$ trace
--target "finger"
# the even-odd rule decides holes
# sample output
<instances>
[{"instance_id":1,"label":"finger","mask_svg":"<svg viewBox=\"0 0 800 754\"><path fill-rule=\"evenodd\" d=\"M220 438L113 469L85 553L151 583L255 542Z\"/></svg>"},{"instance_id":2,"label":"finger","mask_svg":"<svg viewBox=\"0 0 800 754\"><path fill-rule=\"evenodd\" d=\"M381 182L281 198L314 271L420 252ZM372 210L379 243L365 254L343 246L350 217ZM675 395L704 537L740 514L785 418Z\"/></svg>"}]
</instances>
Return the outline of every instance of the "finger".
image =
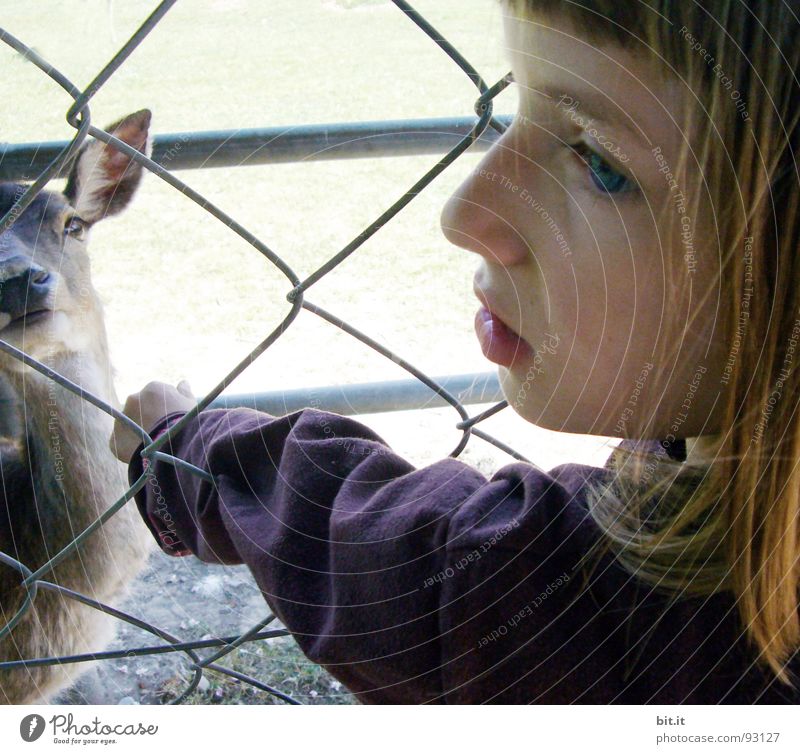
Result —
<instances>
[{"instance_id":1,"label":"finger","mask_svg":"<svg viewBox=\"0 0 800 754\"><path fill-rule=\"evenodd\" d=\"M135 418L136 415L140 414L143 391L142 392L130 394L125 401L122 412L128 416Z\"/></svg>"},{"instance_id":2,"label":"finger","mask_svg":"<svg viewBox=\"0 0 800 754\"><path fill-rule=\"evenodd\" d=\"M134 452L141 441L130 428L116 421L112 434L109 439L109 447L113 454L120 460L124 462L129 462Z\"/></svg>"},{"instance_id":3,"label":"finger","mask_svg":"<svg viewBox=\"0 0 800 754\"><path fill-rule=\"evenodd\" d=\"M188 397L193 398L194 396L191 388L187 380L181 380L177 386L178 391L182 394Z\"/></svg>"}]
</instances>

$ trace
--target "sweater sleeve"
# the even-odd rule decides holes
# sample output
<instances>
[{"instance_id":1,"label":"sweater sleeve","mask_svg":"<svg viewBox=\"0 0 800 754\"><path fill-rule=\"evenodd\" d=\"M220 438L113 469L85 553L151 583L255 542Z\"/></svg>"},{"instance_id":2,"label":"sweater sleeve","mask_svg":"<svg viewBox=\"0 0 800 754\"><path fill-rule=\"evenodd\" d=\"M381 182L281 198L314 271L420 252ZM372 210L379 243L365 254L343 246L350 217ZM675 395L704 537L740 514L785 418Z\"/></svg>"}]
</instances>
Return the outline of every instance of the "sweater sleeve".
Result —
<instances>
[{"instance_id":1,"label":"sweater sleeve","mask_svg":"<svg viewBox=\"0 0 800 754\"><path fill-rule=\"evenodd\" d=\"M150 465L148 482L136 496L137 505L164 550L176 555L186 548L207 563L247 564L270 607L295 637L306 655L329 670L364 701L397 702L438 701L443 696L443 663L451 663L452 647L443 652L442 632L455 615L480 612L469 600L476 584L458 577L473 560L482 560L480 571L502 569L519 549L546 554L568 496L566 488L545 473L519 462L505 467L490 480L469 465L449 457L419 470L393 452L375 432L352 419L309 408L279 418L252 409L204 410L178 433L163 450L210 472L214 483L161 460ZM143 472L138 452L129 465L131 482ZM158 536L156 520L175 540ZM165 417L152 431L156 432L177 416ZM482 624L493 626L490 616Z\"/></svg>"}]
</instances>

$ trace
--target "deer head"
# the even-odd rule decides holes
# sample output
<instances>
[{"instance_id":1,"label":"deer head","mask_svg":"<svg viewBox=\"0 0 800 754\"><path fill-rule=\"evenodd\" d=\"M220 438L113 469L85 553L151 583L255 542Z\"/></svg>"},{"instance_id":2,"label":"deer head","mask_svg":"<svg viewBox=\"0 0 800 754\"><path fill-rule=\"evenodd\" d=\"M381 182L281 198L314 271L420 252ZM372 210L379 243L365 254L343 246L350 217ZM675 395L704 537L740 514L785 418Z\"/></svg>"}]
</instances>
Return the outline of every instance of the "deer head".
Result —
<instances>
[{"instance_id":1,"label":"deer head","mask_svg":"<svg viewBox=\"0 0 800 754\"><path fill-rule=\"evenodd\" d=\"M14 220L13 225L0 235L0 338L45 363L64 353L85 352L94 343L105 342L101 303L92 285L87 247L91 229L96 222L122 211L129 203L141 180L143 169L125 154L99 141L90 140L79 151L73 163L63 193L44 191ZM150 111L141 109L106 128L110 134L149 156ZM0 183L0 216L4 215L28 188L17 183ZM2 366L20 371L25 368L20 362L6 357Z\"/></svg>"}]
</instances>

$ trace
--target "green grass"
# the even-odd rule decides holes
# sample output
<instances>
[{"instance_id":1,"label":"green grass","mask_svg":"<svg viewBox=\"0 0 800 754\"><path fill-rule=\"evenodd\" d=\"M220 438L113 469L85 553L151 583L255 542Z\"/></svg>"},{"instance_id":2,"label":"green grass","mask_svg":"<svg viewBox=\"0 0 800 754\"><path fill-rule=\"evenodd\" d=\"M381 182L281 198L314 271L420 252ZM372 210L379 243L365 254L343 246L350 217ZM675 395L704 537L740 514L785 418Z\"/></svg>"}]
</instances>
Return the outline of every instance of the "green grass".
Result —
<instances>
[{"instance_id":1,"label":"green grass","mask_svg":"<svg viewBox=\"0 0 800 754\"><path fill-rule=\"evenodd\" d=\"M287 638L246 644L224 657L220 662L226 667L255 678L305 704L355 704L356 700L341 684L304 656L292 639ZM183 700L182 704L282 704L286 703L273 695L224 674L213 671L205 671L204 676L207 682ZM184 693L186 686L186 677L167 679L157 693L161 703L169 703Z\"/></svg>"},{"instance_id":2,"label":"green grass","mask_svg":"<svg viewBox=\"0 0 800 754\"><path fill-rule=\"evenodd\" d=\"M220 0L208 3L178 3L91 102L94 121L104 126L128 111L151 107L155 132L463 115L472 115L476 91L464 75L405 15L388 2L360 3L310 0L261 3ZM251 247L167 185L149 175L134 205L124 216L99 224L92 240L94 278L104 300L120 392L127 394L151 379L189 379L197 391L208 391L286 316L288 282ZM473 336L471 281L478 258L448 245L438 226L443 202L483 155L465 155L343 265L309 292L309 299L351 322L432 374L489 369ZM239 221L285 259L301 278L319 267L395 201L438 160L433 156L184 171L179 176ZM57 65L80 86L84 87L156 3L91 1L67 6L49 0L4 8L1 23ZM232 387L234 391L406 377L399 368L304 312L291 330ZM8 49L0 49L0 62L12 83L13 106L0 113L0 139L11 142L70 137L73 133L63 120L70 99L33 66ZM424 0L415 5L493 82L507 71L496 3ZM507 91L498 102L498 111L513 112L516 94Z\"/></svg>"}]
</instances>

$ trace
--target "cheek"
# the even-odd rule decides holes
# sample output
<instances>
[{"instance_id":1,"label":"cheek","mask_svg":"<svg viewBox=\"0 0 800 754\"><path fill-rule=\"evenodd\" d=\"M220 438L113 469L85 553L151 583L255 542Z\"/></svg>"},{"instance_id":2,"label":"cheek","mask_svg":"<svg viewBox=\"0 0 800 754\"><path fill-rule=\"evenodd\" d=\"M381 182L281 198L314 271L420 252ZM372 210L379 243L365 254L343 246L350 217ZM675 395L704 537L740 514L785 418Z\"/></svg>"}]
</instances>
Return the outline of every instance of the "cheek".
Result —
<instances>
[{"instance_id":1,"label":"cheek","mask_svg":"<svg viewBox=\"0 0 800 754\"><path fill-rule=\"evenodd\" d=\"M89 259L85 254L77 253L64 253L56 266L51 267L51 274L57 276L57 295L59 300L65 303L71 300L78 303L85 298L90 287Z\"/></svg>"},{"instance_id":2,"label":"cheek","mask_svg":"<svg viewBox=\"0 0 800 754\"><path fill-rule=\"evenodd\" d=\"M629 211L620 216L607 201L601 206L599 201L587 208L574 205L563 220L564 234L569 240L570 256L558 255L561 250L556 238L549 238L549 252L542 262L543 279L548 286L553 317L566 330L584 342L592 343L599 349L602 340L626 341L634 324L654 306L660 312L663 295L662 272L658 263L658 250L652 248L654 234L651 229L640 223L635 213Z\"/></svg>"},{"instance_id":3,"label":"cheek","mask_svg":"<svg viewBox=\"0 0 800 754\"><path fill-rule=\"evenodd\" d=\"M662 333L665 314L664 273L652 227L632 217L633 213L608 215L608 207L595 202L582 209L576 205L557 216L560 231L569 239L570 257L563 257L557 237L543 221L531 229L533 246L537 251L537 263L528 283L528 328L523 334L539 357L535 363L521 365L512 372L500 370L504 394L514 409L528 420L546 427L582 433L593 427L610 435L616 414L609 407L623 385L632 385L653 354L655 339Z\"/></svg>"},{"instance_id":4,"label":"cheek","mask_svg":"<svg viewBox=\"0 0 800 754\"><path fill-rule=\"evenodd\" d=\"M75 319L62 312L56 312L53 317L49 336L50 344L58 343L61 349L79 353L91 350L94 333L89 327L76 327Z\"/></svg>"}]
</instances>

